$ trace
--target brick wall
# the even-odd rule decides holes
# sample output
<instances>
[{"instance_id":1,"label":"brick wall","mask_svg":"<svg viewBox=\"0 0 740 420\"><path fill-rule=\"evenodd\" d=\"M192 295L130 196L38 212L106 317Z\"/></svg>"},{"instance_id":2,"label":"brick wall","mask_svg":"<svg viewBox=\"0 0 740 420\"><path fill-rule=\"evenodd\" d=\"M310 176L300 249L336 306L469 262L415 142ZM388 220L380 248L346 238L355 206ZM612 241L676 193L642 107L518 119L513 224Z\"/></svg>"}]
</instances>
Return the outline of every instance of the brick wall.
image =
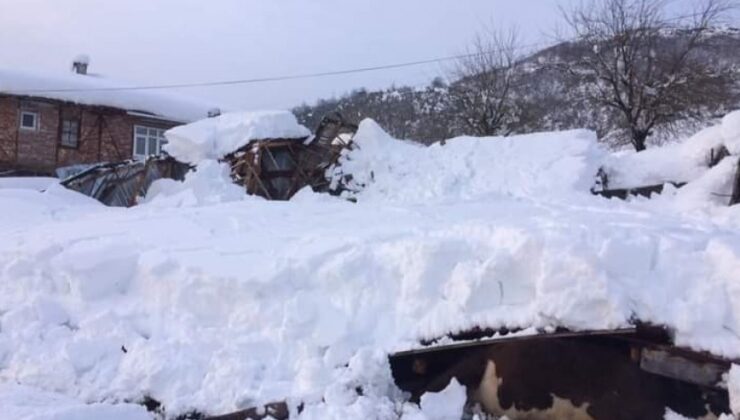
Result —
<instances>
[{"instance_id":1,"label":"brick wall","mask_svg":"<svg viewBox=\"0 0 740 420\"><path fill-rule=\"evenodd\" d=\"M56 168L78 164L102 162L113 162L131 159L133 155L133 134L134 126L139 125L164 129L168 129L179 124L173 122L138 116L130 115L126 111L103 107L83 106L49 100L31 100L8 96L0 96L0 169L16 169L52 173ZM79 120L80 124L79 138L77 148L60 145L61 121L68 118ZM37 113L40 118L38 130L20 129L20 115L23 110Z\"/></svg>"},{"instance_id":2,"label":"brick wall","mask_svg":"<svg viewBox=\"0 0 740 420\"><path fill-rule=\"evenodd\" d=\"M17 122L18 110L18 104L16 98L4 97L0 97L0 169L13 166L16 162L16 140L18 121Z\"/></svg>"}]
</instances>

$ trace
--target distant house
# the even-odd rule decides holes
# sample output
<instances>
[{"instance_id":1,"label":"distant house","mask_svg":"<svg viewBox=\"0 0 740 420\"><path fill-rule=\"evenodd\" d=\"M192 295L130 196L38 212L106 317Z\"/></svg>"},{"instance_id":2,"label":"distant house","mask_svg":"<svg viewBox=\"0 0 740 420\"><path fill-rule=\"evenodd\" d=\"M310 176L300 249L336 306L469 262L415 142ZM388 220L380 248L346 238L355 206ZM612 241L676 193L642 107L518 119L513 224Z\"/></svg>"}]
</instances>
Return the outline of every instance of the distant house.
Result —
<instances>
[{"instance_id":1,"label":"distant house","mask_svg":"<svg viewBox=\"0 0 740 420\"><path fill-rule=\"evenodd\" d=\"M121 161L159 154L166 141L163 134L169 128L204 118L217 111L211 106L146 91L116 89L123 85L87 73L87 60L75 60L74 73L58 75L44 75L12 70L0 69L0 175L12 173L52 174L57 168L80 164Z\"/></svg>"}]
</instances>

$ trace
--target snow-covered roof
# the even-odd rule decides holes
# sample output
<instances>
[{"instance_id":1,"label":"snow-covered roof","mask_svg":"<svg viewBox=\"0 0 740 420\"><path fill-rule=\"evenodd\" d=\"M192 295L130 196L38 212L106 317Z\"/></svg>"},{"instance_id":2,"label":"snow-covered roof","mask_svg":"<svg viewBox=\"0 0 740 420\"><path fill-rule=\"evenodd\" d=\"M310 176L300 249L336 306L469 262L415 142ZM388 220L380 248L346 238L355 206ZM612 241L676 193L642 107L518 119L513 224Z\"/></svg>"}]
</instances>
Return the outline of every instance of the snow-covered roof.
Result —
<instances>
[{"instance_id":1,"label":"snow-covered roof","mask_svg":"<svg viewBox=\"0 0 740 420\"><path fill-rule=\"evenodd\" d=\"M183 162L194 163L209 159L217 159L236 151L254 140L279 139L304 139L312 134L307 128L299 124L295 116L287 111L261 111L257 112L237 112L224 114L218 117L205 119L186 125L173 128L165 133L168 143L164 148L170 155Z\"/></svg>"},{"instance_id":2,"label":"snow-covered roof","mask_svg":"<svg viewBox=\"0 0 740 420\"><path fill-rule=\"evenodd\" d=\"M83 75L72 73L49 74L20 70L0 68L0 93L53 99L88 105L107 106L124 110L149 114L166 119L182 122L190 122L207 117L209 110L217 106L176 95L140 90L110 90L125 87L130 85L97 76Z\"/></svg>"}]
</instances>

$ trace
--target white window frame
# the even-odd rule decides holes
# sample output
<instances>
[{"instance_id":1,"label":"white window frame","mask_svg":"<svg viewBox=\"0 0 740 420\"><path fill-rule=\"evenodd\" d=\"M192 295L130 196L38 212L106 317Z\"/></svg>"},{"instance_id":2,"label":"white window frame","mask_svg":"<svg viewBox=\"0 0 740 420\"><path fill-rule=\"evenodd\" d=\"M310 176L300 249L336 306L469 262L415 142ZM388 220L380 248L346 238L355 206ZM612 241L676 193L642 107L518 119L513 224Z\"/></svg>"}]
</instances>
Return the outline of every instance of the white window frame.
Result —
<instances>
[{"instance_id":1,"label":"white window frame","mask_svg":"<svg viewBox=\"0 0 740 420\"><path fill-rule=\"evenodd\" d=\"M19 126L20 130L31 131L38 131L40 126L40 113L33 111L21 111L20 115ZM34 120L34 127L30 127L23 125L25 115L26 116L33 116Z\"/></svg>"},{"instance_id":2,"label":"white window frame","mask_svg":"<svg viewBox=\"0 0 740 420\"><path fill-rule=\"evenodd\" d=\"M162 153L162 146L167 142L164 136L165 129L142 125L134 125L133 132L133 147L132 145L133 158L138 160L147 158L154 155L148 152L153 141L155 144L155 155L158 155ZM143 154L141 150L137 150L138 138L143 138L145 142ZM142 130L146 130L146 134L142 133L138 133Z\"/></svg>"}]
</instances>

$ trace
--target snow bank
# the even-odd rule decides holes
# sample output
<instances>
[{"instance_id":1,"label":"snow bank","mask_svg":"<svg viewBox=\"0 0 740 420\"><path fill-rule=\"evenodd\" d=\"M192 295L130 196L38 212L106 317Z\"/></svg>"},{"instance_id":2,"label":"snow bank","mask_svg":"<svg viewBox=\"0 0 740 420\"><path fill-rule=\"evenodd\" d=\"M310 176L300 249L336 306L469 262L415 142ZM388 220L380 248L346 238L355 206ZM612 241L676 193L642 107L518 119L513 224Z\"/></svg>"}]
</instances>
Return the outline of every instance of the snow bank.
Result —
<instances>
[{"instance_id":1,"label":"snow bank","mask_svg":"<svg viewBox=\"0 0 740 420\"><path fill-rule=\"evenodd\" d=\"M736 416L740 416L740 366L736 365L733 365L729 374L728 387L730 398L731 408L733 412Z\"/></svg>"},{"instance_id":2,"label":"snow bank","mask_svg":"<svg viewBox=\"0 0 740 420\"><path fill-rule=\"evenodd\" d=\"M467 395L465 387L461 385L453 378L451 382L446 389L439 393L429 393L422 396L420 403L421 411L428 420L440 420L457 419L462 417L464 406L467 400Z\"/></svg>"},{"instance_id":3,"label":"snow bank","mask_svg":"<svg viewBox=\"0 0 740 420\"><path fill-rule=\"evenodd\" d=\"M393 139L372 120L366 120L361 123L354 140L357 147L342 159L334 176L337 180L351 174L350 189L360 192L358 196L361 200L415 202L467 200L492 195L531 197L543 195L583 194L587 192L598 167L594 165L603 154L597 144L595 134L584 130L516 136L501 138L479 138L465 137L448 140L445 145L438 143L428 147Z\"/></svg>"},{"instance_id":4,"label":"snow bank","mask_svg":"<svg viewBox=\"0 0 740 420\"><path fill-rule=\"evenodd\" d=\"M722 134L725 145L732 154L740 155L740 111L736 111L725 116L722 121Z\"/></svg>"},{"instance_id":5,"label":"snow bank","mask_svg":"<svg viewBox=\"0 0 740 420\"><path fill-rule=\"evenodd\" d=\"M152 420L151 416L143 406L131 404L86 404L60 394L45 392L26 387L0 384L0 418L18 420Z\"/></svg>"},{"instance_id":6,"label":"snow bank","mask_svg":"<svg viewBox=\"0 0 740 420\"><path fill-rule=\"evenodd\" d=\"M108 106L134 112L142 112L181 122L189 122L207 117L209 110L215 108L213 105L174 95L132 90L126 91L114 90L126 86L106 79L91 75L81 75L73 73L63 74L48 74L0 68L0 93L7 93L17 95L25 95L67 101L79 104Z\"/></svg>"},{"instance_id":7,"label":"snow bank","mask_svg":"<svg viewBox=\"0 0 740 420\"><path fill-rule=\"evenodd\" d=\"M276 139L304 139L310 135L310 131L298 123L294 115L287 111L266 111L264 112L245 112L224 114L218 117L201 120L191 124L174 128L165 133L169 143L165 146L165 151L180 161L190 163L197 163L205 159L218 159L241 148L253 140Z\"/></svg>"},{"instance_id":8,"label":"snow bank","mask_svg":"<svg viewBox=\"0 0 740 420\"><path fill-rule=\"evenodd\" d=\"M60 179L48 177L0 177L0 189L29 189L38 191L42 191L59 182Z\"/></svg>"},{"instance_id":9,"label":"snow bank","mask_svg":"<svg viewBox=\"0 0 740 420\"><path fill-rule=\"evenodd\" d=\"M207 160L200 163L195 170L188 173L185 180L181 182L166 178L155 181L148 190L146 196L140 204L148 204L152 206L167 207L200 206L235 201L240 201L250 199L257 199L256 197L248 196L244 188L237 185L231 179L229 165L212 160Z\"/></svg>"},{"instance_id":10,"label":"snow bank","mask_svg":"<svg viewBox=\"0 0 740 420\"><path fill-rule=\"evenodd\" d=\"M740 111L736 111L724 117L721 124L704 129L684 142L671 144L658 148L652 148L642 152L630 152L613 155L605 160L603 166L609 177L609 188L632 188L650 185L657 185L669 182L685 183L698 179L708 171L711 155L719 152L720 147L725 146L730 153L736 155L740 154Z\"/></svg>"},{"instance_id":11,"label":"snow bank","mask_svg":"<svg viewBox=\"0 0 740 420\"><path fill-rule=\"evenodd\" d=\"M393 385L386 354L417 347L421 341L476 327L603 329L625 327L634 319L672 327L678 344L728 357L740 357L740 238L737 207L728 219L689 217L674 198L663 202L617 202L590 196L588 186L602 155L590 133L577 131L495 139L458 138L427 149L388 138L373 122L365 121L358 135L359 148L344 157L339 172L353 175L358 203L317 199L306 190L295 203L236 199L224 180L225 168L209 160L181 184L157 184L147 198L147 204L129 209L107 208L58 191L0 190L5 215L0 226L0 384L18 384L38 396L54 393L76 402L114 404L151 397L163 402L171 416L195 410L216 414L287 399L292 408L304 403L301 419L422 419L432 409L410 405ZM462 393L453 386L445 400L458 407ZM0 394L17 401L6 385Z\"/></svg>"}]
</instances>

